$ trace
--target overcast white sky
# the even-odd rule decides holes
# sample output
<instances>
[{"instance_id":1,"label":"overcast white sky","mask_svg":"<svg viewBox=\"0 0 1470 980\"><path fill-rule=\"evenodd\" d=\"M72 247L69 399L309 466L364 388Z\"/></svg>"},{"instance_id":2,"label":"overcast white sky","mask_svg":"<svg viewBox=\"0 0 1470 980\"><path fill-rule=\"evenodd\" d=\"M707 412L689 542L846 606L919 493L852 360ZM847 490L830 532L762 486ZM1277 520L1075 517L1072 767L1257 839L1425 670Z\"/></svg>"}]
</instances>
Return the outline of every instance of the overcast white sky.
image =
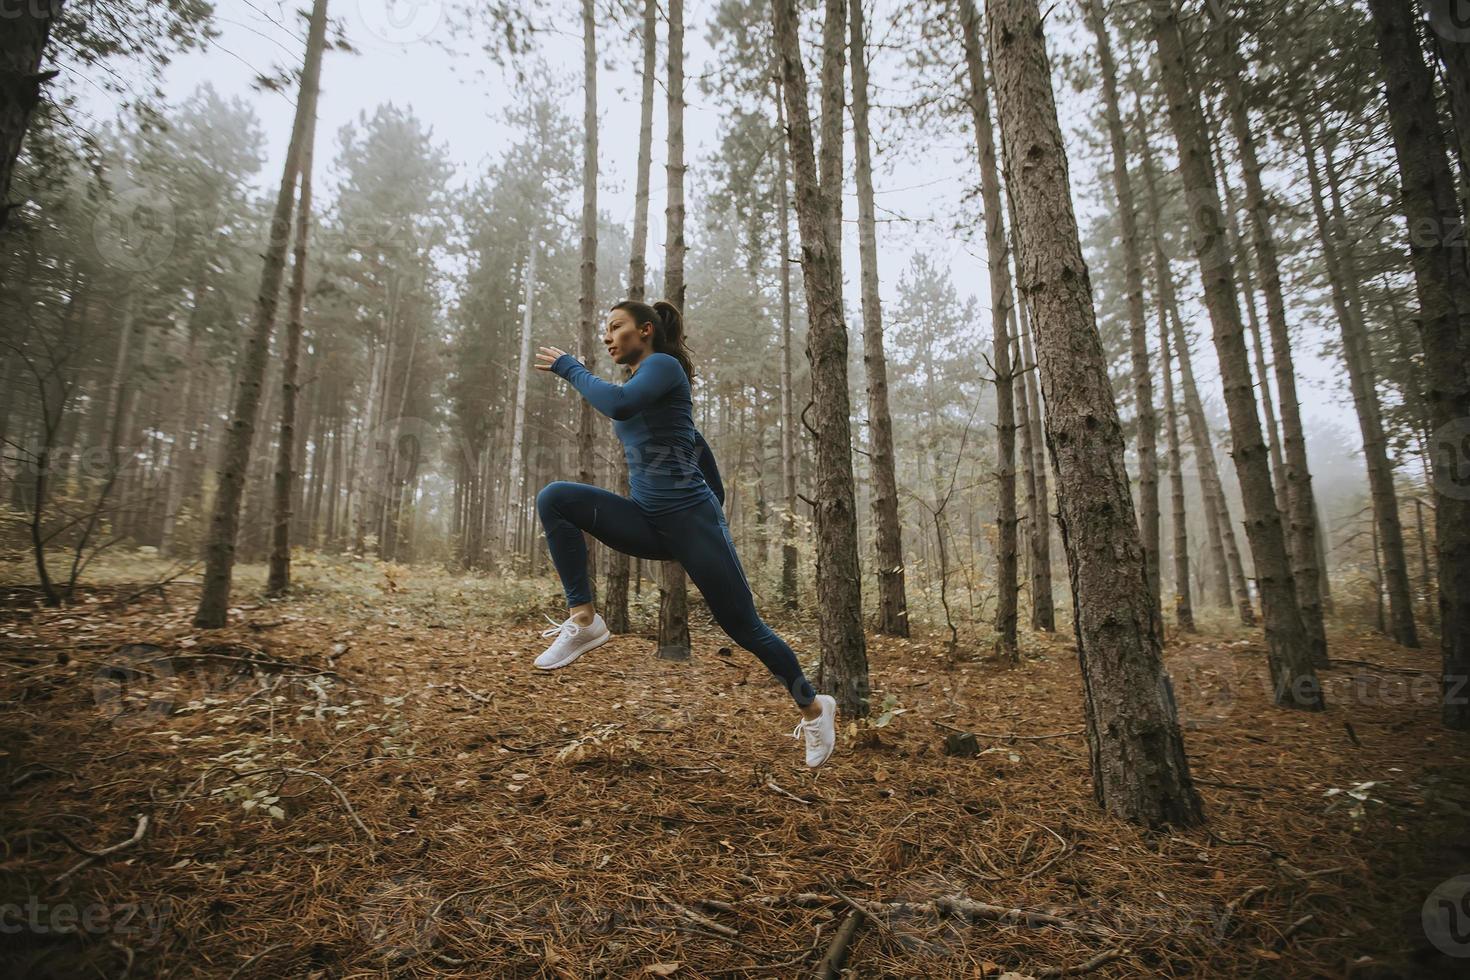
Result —
<instances>
[{"instance_id":1,"label":"overcast white sky","mask_svg":"<svg viewBox=\"0 0 1470 980\"><path fill-rule=\"evenodd\" d=\"M512 87L451 24L450 6L441 0L332 0L330 14L360 53L327 52L319 114L319 161L334 158L339 127L385 102L409 106L430 128L458 168L456 182L468 183L511 137L501 118ZM218 0L220 37L207 51L180 58L168 69L163 88L171 100L180 100L206 80L224 94L243 96L254 103L269 143L260 189L275 188L291 124L292 96L252 89L250 79L276 65L300 63L307 3L284 0ZM961 293L975 296L988 308L985 268L974 245L947 233L948 215L972 179L963 133L938 134L921 161L899 163L877 174L879 211L914 219L880 226L880 275L885 301L893 302L898 278L914 249L925 249L950 268ZM602 138L598 207L631 225L636 141L615 136L636 132L638 123L638 43L604 27L600 35L599 115ZM1357 434L1340 366L1317 355L1317 339L1304 337L1297 352L1303 407L1309 426L1318 420ZM548 87L565 94L565 107L575 120L581 117L581 44L577 2L564 0L557 33L542 36L541 45L550 68ZM720 116L692 83L687 86L686 139L692 205L704 186L699 165L717 146ZM686 0L686 71L696 77L713 58L705 36L714 0ZM1065 128L1092 126L1099 117L1093 93L1059 92ZM849 310L858 311L855 203L850 197L845 208ZM1052 49L1080 50L1090 43L1072 17L1050 17ZM656 104L652 215L662 215L662 91ZM1081 220L1100 203L1073 153L1073 182ZM1211 344L1202 343L1196 370L1214 401L1219 387ZM873 68L873 85L895 87L901 66L892 55L879 54ZM651 222L650 256L662 249L663 221ZM99 98L88 107L96 117L106 117L110 106ZM877 14L870 17L876 35L884 19ZM900 100L889 90L885 101Z\"/></svg>"}]
</instances>

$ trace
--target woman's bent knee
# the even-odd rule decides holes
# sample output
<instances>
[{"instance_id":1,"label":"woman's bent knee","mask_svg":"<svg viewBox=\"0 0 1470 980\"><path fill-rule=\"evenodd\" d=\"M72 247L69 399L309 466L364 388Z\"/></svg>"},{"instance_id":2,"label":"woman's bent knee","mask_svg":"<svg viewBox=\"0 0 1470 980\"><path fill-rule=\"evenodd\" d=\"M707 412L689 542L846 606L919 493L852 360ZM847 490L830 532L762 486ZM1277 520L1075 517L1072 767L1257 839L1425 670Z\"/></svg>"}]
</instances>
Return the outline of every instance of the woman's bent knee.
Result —
<instances>
[{"instance_id":1,"label":"woman's bent knee","mask_svg":"<svg viewBox=\"0 0 1470 980\"><path fill-rule=\"evenodd\" d=\"M536 499L537 512L544 518L549 511L553 510L564 497L567 487L573 485L566 481L553 481L542 488L538 493Z\"/></svg>"}]
</instances>

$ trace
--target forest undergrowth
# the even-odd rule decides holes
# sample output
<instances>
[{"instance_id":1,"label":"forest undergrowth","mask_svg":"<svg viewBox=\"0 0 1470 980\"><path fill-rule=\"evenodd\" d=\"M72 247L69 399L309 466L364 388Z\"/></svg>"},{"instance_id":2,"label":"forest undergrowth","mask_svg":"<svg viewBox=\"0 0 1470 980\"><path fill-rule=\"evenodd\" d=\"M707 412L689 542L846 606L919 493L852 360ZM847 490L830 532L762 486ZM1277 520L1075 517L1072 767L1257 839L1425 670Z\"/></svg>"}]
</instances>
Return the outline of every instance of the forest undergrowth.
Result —
<instances>
[{"instance_id":1,"label":"forest undergrowth","mask_svg":"<svg viewBox=\"0 0 1470 980\"><path fill-rule=\"evenodd\" d=\"M25 586L0 586L0 780L7 803L0 829L1 972L8 976L276 976L739 977L812 975L837 944L853 977L1224 977L1459 976L1426 938L1419 917L1432 888L1465 864L1470 740L1439 727L1435 656L1345 628L1333 632L1325 713L1272 708L1260 636L1218 621L1203 635L1170 638L1165 655L1208 825L1156 834L1104 817L1092 799L1079 674L1070 635L1024 634L1020 666L946 656L947 630L899 640L870 634L873 722L844 728L831 762L810 772L789 735L797 715L753 655L731 647L690 593L695 653L687 664L657 661L647 636L620 636L561 672L535 671L545 614L565 615L551 579L506 583L400 566L323 560L303 563L289 599L261 600L262 568L241 567L228 627L204 632L190 625L199 590L183 580L138 594L155 569L117 564L68 608L42 609ZM803 656L817 645L814 621L767 617Z\"/></svg>"}]
</instances>

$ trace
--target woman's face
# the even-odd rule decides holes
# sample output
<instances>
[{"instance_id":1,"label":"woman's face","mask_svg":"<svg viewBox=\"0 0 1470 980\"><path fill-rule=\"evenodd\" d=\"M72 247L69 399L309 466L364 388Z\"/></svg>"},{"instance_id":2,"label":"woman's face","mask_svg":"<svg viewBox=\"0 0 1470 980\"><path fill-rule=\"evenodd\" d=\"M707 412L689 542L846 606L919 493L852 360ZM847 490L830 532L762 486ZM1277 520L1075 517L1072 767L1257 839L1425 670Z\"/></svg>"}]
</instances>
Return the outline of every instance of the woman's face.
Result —
<instances>
[{"instance_id":1,"label":"woman's face","mask_svg":"<svg viewBox=\"0 0 1470 980\"><path fill-rule=\"evenodd\" d=\"M625 309L611 311L606 323L603 342L614 364L635 365L651 350L652 323L636 324L631 313Z\"/></svg>"}]
</instances>

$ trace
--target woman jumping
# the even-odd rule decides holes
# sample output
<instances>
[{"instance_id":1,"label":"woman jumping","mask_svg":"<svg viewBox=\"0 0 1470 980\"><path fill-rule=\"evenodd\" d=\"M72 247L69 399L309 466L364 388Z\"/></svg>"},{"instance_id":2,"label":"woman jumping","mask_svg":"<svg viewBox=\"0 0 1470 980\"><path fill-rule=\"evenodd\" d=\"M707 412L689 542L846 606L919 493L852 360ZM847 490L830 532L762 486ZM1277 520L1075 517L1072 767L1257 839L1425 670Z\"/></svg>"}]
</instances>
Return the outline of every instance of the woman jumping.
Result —
<instances>
[{"instance_id":1,"label":"woman jumping","mask_svg":"<svg viewBox=\"0 0 1470 980\"><path fill-rule=\"evenodd\" d=\"M610 639L611 633L594 608L588 578L584 530L612 549L646 560L679 562L699 589L719 626L740 646L755 654L791 695L803 716L792 735L805 740L807 766L818 767L831 755L835 742L835 698L815 694L791 648L759 617L723 512L723 487L710 448L693 424L691 391L692 363L684 343L681 313L673 304L624 301L613 306L602 338L612 360L632 370L629 381L621 386L600 380L571 355L555 347L540 347L535 368L555 373L571 383L594 408L614 420L614 430L623 445L629 471L631 499L594 486L564 481L550 482L537 495L537 508L569 606L569 619L555 627L556 640L534 663L547 670L563 667Z\"/></svg>"}]
</instances>

